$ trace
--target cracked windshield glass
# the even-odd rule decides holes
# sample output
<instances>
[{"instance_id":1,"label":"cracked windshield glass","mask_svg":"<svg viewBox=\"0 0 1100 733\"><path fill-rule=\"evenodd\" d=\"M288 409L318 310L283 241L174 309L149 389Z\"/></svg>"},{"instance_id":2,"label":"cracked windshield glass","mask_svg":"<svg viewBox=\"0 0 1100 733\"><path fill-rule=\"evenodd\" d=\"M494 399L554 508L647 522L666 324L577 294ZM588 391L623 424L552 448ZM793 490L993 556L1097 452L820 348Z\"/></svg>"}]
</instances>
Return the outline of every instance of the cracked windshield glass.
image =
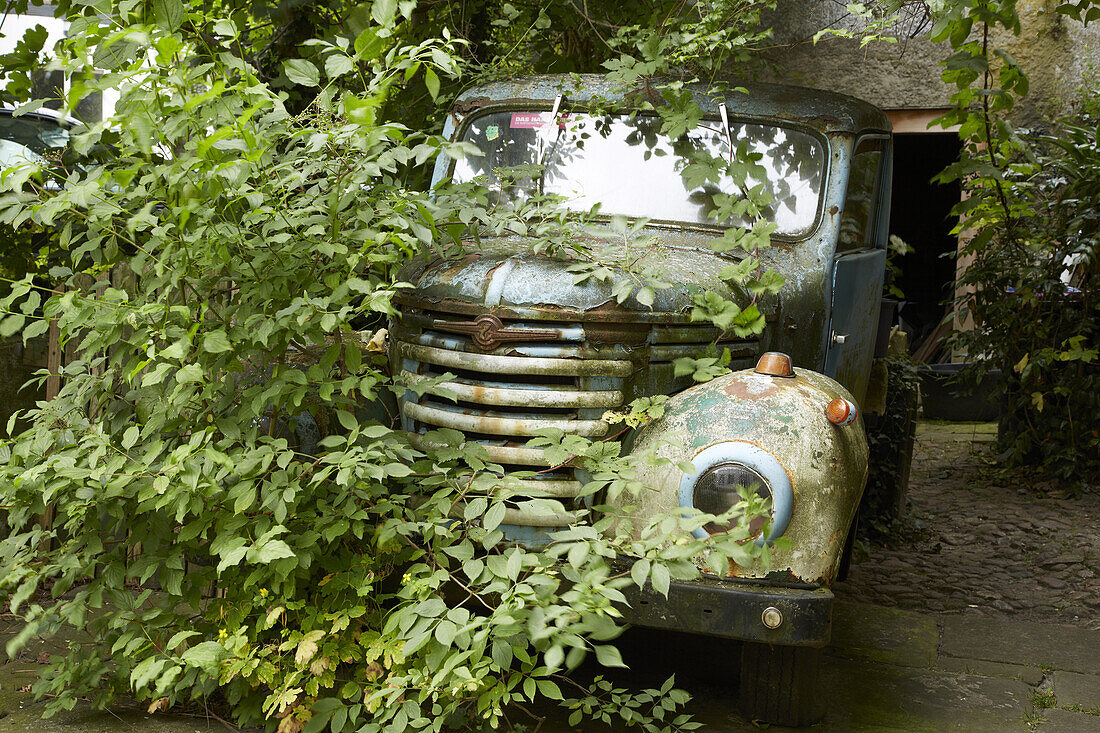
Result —
<instances>
[{"instance_id":1,"label":"cracked windshield glass","mask_svg":"<svg viewBox=\"0 0 1100 733\"><path fill-rule=\"evenodd\" d=\"M743 198L755 186L772 199L759 215L776 225L777 236L800 237L811 232L817 219L825 164L824 150L818 140L805 132L777 126L738 122L707 121L676 140L659 133L661 122L656 117L574 114L559 115L557 125L551 124L552 113L503 111L479 116L469 124L463 138L483 151L484 157L459 159L454 170L454 181L482 180L500 201L515 201L535 191L562 196L567 209L587 212L599 203L599 214L645 217L657 222L712 226L751 225L757 217L751 209L720 222L712 212L716 193ZM683 175L686 166L696 166Z\"/></svg>"}]
</instances>

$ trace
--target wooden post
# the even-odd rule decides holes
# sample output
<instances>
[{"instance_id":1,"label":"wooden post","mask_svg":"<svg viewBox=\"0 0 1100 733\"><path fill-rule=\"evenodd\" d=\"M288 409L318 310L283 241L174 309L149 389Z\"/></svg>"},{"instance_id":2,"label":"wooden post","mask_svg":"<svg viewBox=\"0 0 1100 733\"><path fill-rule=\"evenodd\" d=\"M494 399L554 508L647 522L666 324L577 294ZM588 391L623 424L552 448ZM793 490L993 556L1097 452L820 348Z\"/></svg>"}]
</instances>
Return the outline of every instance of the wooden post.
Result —
<instances>
[{"instance_id":1,"label":"wooden post","mask_svg":"<svg viewBox=\"0 0 1100 733\"><path fill-rule=\"evenodd\" d=\"M47 361L47 369L49 373L46 384L46 402L55 399L60 391L62 360L62 348L60 342L60 332L57 317L50 321L48 332ZM46 506L39 520L40 527L48 532L52 527L55 513L55 506L51 504ZM44 552L49 551L51 544L50 539L46 538L40 543L39 551Z\"/></svg>"}]
</instances>

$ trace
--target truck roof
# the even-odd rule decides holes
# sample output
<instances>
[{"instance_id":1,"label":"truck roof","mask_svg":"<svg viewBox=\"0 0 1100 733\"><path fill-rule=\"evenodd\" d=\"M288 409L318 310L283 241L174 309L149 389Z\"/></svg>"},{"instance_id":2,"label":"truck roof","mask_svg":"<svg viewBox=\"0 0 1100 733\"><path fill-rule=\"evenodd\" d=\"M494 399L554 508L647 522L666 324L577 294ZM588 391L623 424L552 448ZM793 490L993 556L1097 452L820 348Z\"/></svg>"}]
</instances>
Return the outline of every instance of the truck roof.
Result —
<instances>
[{"instance_id":1,"label":"truck roof","mask_svg":"<svg viewBox=\"0 0 1100 733\"><path fill-rule=\"evenodd\" d=\"M706 113L717 115L720 104L725 101L728 112L733 116L797 123L826 133L837 132L891 131L891 123L883 111L867 102L843 94L793 86L731 80L709 84L696 83L686 86ZM627 88L610 83L601 74L573 75L535 75L484 84L467 90L458 97L454 105L455 112L467 113L483 107L510 105L549 109L558 95L564 95L569 105L583 107L595 97L614 106L618 103L625 109L638 106L626 103L630 92L644 91L641 83ZM733 91L739 87L749 92Z\"/></svg>"}]
</instances>

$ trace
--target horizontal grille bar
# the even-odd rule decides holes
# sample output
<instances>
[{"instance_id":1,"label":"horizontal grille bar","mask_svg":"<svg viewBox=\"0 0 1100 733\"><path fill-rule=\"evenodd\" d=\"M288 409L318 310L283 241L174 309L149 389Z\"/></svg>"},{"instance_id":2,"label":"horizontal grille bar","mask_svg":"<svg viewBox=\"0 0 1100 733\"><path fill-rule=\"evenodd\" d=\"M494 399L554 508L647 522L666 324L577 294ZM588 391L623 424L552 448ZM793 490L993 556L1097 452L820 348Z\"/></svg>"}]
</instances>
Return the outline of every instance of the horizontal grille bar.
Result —
<instances>
[{"instance_id":1,"label":"horizontal grille bar","mask_svg":"<svg viewBox=\"0 0 1100 733\"><path fill-rule=\"evenodd\" d=\"M622 392L617 390L597 391L590 391L571 389L525 389L492 387L470 384L454 381L448 381L437 384L435 389L452 391L461 401L488 405L557 408L611 408L620 406L623 401ZM408 372L403 372L407 379L413 382L428 379Z\"/></svg>"},{"instance_id":2,"label":"horizontal grille bar","mask_svg":"<svg viewBox=\"0 0 1100 733\"><path fill-rule=\"evenodd\" d=\"M577 496L584 486L580 481L564 479L551 479L537 480L519 479L510 477L504 480L495 488L502 488L532 497L538 497L542 496L572 498Z\"/></svg>"},{"instance_id":3,"label":"horizontal grille bar","mask_svg":"<svg viewBox=\"0 0 1100 733\"><path fill-rule=\"evenodd\" d=\"M507 508L501 524L540 527L566 527L578 523L581 519L581 512L564 510L548 513L536 513L519 509ZM453 506L450 513L451 518L464 519L464 505L460 503Z\"/></svg>"},{"instance_id":4,"label":"horizontal grille bar","mask_svg":"<svg viewBox=\"0 0 1100 733\"><path fill-rule=\"evenodd\" d=\"M682 344L678 345L663 345L650 347L650 361L655 362L664 362L683 357L698 358L702 350L702 344ZM758 344L754 342L750 343L733 343L719 342L716 346L720 355L726 347L730 350L732 358L756 356Z\"/></svg>"},{"instance_id":5,"label":"horizontal grille bar","mask_svg":"<svg viewBox=\"0 0 1100 733\"><path fill-rule=\"evenodd\" d=\"M405 414L411 419L432 425L451 428L459 430L500 435L536 436L539 429L556 428L568 433L589 437L599 437L607 432L608 425L600 420L540 419L497 417L463 413L419 404L406 400L404 404Z\"/></svg>"},{"instance_id":6,"label":"horizontal grille bar","mask_svg":"<svg viewBox=\"0 0 1100 733\"><path fill-rule=\"evenodd\" d=\"M588 360L557 358L519 357L496 355L485 355L454 351L397 341L395 346L403 356L423 362L453 368L492 373L507 374L612 377L627 377L632 373L633 367L630 361L593 359Z\"/></svg>"},{"instance_id":7,"label":"horizontal grille bar","mask_svg":"<svg viewBox=\"0 0 1100 733\"><path fill-rule=\"evenodd\" d=\"M608 349L599 349L580 345L560 343L522 343L508 342L497 347L497 349L524 356L542 358L600 359L614 358L622 353ZM486 352L480 350L469 339L447 335L425 332L418 335L405 335L406 339L414 339L417 344L442 349L463 351L481 354Z\"/></svg>"},{"instance_id":8,"label":"horizontal grille bar","mask_svg":"<svg viewBox=\"0 0 1100 733\"><path fill-rule=\"evenodd\" d=\"M491 461L503 464L523 466L550 466L551 462L546 458L543 449L518 446L504 446L481 443ZM413 433L409 435L410 441L414 446L422 450L433 447L437 447L441 444L429 440L422 435Z\"/></svg>"},{"instance_id":9,"label":"horizontal grille bar","mask_svg":"<svg viewBox=\"0 0 1100 733\"><path fill-rule=\"evenodd\" d=\"M547 331L555 331L552 340L582 342L586 339L583 328L577 324L545 322L527 322L504 319L503 324L512 332L530 331L533 335L533 340L548 342ZM416 329L448 331L448 327L456 324L463 325L470 321L459 316L440 312L428 313L405 312L401 316L402 324Z\"/></svg>"}]
</instances>

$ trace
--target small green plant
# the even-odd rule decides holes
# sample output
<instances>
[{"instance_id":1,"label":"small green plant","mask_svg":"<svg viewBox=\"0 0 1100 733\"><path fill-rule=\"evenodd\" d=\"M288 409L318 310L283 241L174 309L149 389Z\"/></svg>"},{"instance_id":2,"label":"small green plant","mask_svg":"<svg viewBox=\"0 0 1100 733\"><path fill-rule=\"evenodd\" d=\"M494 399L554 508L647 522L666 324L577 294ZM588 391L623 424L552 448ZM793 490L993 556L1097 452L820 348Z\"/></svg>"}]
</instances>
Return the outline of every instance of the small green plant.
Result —
<instances>
[{"instance_id":1,"label":"small green plant","mask_svg":"<svg viewBox=\"0 0 1100 733\"><path fill-rule=\"evenodd\" d=\"M1057 707L1057 700L1053 689L1033 689L1031 692L1031 703L1033 707L1039 710L1053 708Z\"/></svg>"}]
</instances>

